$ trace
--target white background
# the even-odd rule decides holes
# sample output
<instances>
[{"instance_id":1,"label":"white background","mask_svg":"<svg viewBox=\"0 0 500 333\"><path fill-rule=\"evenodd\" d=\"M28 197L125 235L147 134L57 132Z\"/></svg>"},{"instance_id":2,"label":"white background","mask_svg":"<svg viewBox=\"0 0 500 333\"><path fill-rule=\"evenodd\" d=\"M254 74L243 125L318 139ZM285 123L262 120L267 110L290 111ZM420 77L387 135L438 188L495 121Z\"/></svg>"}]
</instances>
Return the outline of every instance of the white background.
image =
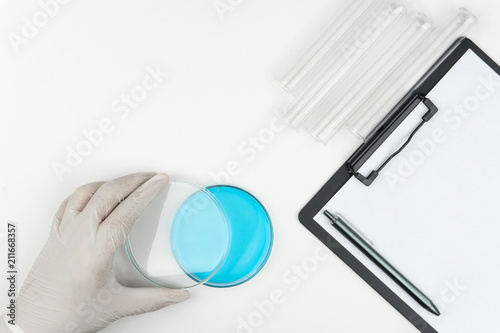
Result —
<instances>
[{"instance_id":1,"label":"white background","mask_svg":"<svg viewBox=\"0 0 500 333\"><path fill-rule=\"evenodd\" d=\"M275 244L268 265L254 279L238 287L227 289L200 288L193 290L190 301L154 313L121 320L110 326L105 332L167 331L174 332L237 332L240 319L254 324L248 332L416 332L410 324L337 258L323 250L318 241L297 220L297 213L350 154L358 142L347 133L341 133L326 148L306 135L287 129L278 133L253 156L238 152L238 146L250 147L248 137L256 136L269 126L275 111L289 99L273 78L342 5L342 1L313 0L309 1L222 0L233 9L219 16L212 0L172 1L147 0L139 1L71 0L42 28L15 52L8 38L9 33L20 34L23 17L30 18L40 10L38 1L15 2L0 0L0 95L1 99L0 142L0 219L3 226L9 219L19 224L20 280L24 279L47 237L53 214L62 200L81 184L140 171L159 171L204 185L216 184L213 174L222 171L233 159L239 163L239 173L231 177L230 183L248 189L265 204L273 220L275 231ZM448 20L456 8L465 7L477 15L480 24L469 36L494 59L500 62L500 47L498 43L500 3L492 0L445 1L419 0L408 4L412 10L426 12L436 23ZM110 118L114 127L82 162L59 180L52 168L54 162L64 163L68 146L74 149L84 138L81 131L95 129L103 118ZM141 83L148 67L157 67L170 73L169 77L123 120L112 109L113 102ZM265 314L259 314L257 303L265 302L276 291L282 292L282 302ZM299 276L293 270L302 265L310 272Z\"/></svg>"}]
</instances>

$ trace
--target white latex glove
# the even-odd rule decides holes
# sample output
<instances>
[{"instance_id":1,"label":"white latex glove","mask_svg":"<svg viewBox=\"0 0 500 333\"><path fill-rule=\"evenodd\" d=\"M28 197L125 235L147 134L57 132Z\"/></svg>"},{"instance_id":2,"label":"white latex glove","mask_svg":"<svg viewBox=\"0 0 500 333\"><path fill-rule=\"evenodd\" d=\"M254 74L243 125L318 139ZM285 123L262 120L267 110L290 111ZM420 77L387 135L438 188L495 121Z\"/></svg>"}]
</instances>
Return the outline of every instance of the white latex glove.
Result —
<instances>
[{"instance_id":1,"label":"white latex glove","mask_svg":"<svg viewBox=\"0 0 500 333\"><path fill-rule=\"evenodd\" d=\"M154 311L189 298L189 292L158 288L128 288L120 285L112 271L112 263L117 247L122 246L126 236L137 217L149 203L168 184L168 176L164 174L142 173L127 176L107 182L92 183L80 187L62 203L55 216L48 241L33 266L22 288L17 302L18 306L16 323L26 333L83 333L96 332L122 317Z\"/></svg>"}]
</instances>

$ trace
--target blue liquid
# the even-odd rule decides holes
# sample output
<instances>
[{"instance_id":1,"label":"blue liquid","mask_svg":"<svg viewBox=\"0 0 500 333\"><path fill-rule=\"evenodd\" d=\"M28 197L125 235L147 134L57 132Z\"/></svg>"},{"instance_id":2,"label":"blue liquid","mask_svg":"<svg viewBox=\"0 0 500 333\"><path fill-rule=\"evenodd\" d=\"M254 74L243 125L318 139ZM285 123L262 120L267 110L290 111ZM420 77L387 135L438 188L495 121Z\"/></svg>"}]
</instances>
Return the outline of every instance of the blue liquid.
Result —
<instances>
[{"instance_id":1,"label":"blue liquid","mask_svg":"<svg viewBox=\"0 0 500 333\"><path fill-rule=\"evenodd\" d=\"M186 224L184 219L175 217L172 226L172 244L176 258L179 264L193 279L200 281L215 273L205 284L214 287L228 287L237 285L247 281L257 274L266 262L271 251L273 240L273 232L270 219L265 209L259 201L246 191L230 186L213 186L206 189L215 196L220 205L226 218L229 236L219 226L220 222L215 221L215 229L211 231L213 222L210 218L204 219L203 231L204 237L196 237L197 241L184 242L183 232L194 232L196 230L178 226ZM199 272L191 270L205 260L213 264L220 256L221 244L228 244L226 257L221 266L211 272ZM185 201L178 211L191 211L195 201L195 195Z\"/></svg>"},{"instance_id":2,"label":"blue liquid","mask_svg":"<svg viewBox=\"0 0 500 333\"><path fill-rule=\"evenodd\" d=\"M199 191L191 195L177 210L172 222L170 238L172 250L174 256L178 264L188 276L192 278L197 282L204 281L210 277L220 266L226 255L230 239L226 218L219 204L205 192Z\"/></svg>"}]
</instances>

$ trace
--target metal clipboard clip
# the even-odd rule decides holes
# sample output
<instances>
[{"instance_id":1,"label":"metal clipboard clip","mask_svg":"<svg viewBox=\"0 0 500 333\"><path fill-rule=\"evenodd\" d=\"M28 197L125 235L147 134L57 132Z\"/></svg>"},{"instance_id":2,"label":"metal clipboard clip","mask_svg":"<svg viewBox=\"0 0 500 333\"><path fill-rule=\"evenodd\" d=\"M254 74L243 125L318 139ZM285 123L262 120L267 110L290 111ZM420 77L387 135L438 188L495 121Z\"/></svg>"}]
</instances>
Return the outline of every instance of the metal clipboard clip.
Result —
<instances>
[{"instance_id":1,"label":"metal clipboard clip","mask_svg":"<svg viewBox=\"0 0 500 333\"><path fill-rule=\"evenodd\" d=\"M348 163L349 172L357 178L360 182L366 186L370 186L377 177L383 168L396 156L404 150L411 141L415 135L422 127L426 123L438 112L438 109L431 100L421 95L417 95L413 102L406 108L412 110L421 102L428 108L428 112L423 115L422 120L416 128L411 133L406 141L402 145L402 146L386 159L384 163L376 170L374 170L366 177L358 172L360 165L358 160L358 167L355 166L356 163ZM390 134L386 134L379 138L382 142L378 142L378 145L371 144L367 146L366 152L362 152L361 155L373 154L373 153ZM368 157L364 156L362 160L366 161Z\"/></svg>"}]
</instances>

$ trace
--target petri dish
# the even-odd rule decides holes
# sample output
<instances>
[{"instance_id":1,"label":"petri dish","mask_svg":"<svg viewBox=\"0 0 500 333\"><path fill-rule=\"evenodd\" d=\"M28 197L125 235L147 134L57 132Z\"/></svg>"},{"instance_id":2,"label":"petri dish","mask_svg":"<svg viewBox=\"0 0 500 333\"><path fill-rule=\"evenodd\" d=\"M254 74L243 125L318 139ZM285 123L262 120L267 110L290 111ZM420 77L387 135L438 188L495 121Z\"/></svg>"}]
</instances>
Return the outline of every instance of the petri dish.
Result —
<instances>
[{"instance_id":1,"label":"petri dish","mask_svg":"<svg viewBox=\"0 0 500 333\"><path fill-rule=\"evenodd\" d=\"M266 210L259 200L245 190L236 187L225 185L208 186L206 189L217 201L224 212L229 234L230 234L227 252L223 264L208 278L203 274L189 274L194 281L203 280L205 285L213 287L232 287L248 281L258 273L266 263L271 251L273 242L273 230L271 220ZM185 268L185 272L192 272L190 265L196 262L196 257L186 255L195 244L189 244L182 240L183 231L181 227L184 223L181 215L176 215L172 223L171 242L173 251L180 266ZM186 210L191 211L196 204L196 196L192 196L181 205L180 211Z\"/></svg>"},{"instance_id":2,"label":"petri dish","mask_svg":"<svg viewBox=\"0 0 500 333\"><path fill-rule=\"evenodd\" d=\"M225 215L217 200L213 194L202 187L185 181L171 181L167 186L148 206L137 219L124 244L127 256L136 270L154 285L176 289L188 289L208 281L222 266L227 256L231 237ZM189 201L189 205L184 204Z\"/></svg>"},{"instance_id":3,"label":"petri dish","mask_svg":"<svg viewBox=\"0 0 500 333\"><path fill-rule=\"evenodd\" d=\"M265 264L270 254L273 242L273 229L269 215L258 199L243 189L226 185L218 185L205 188L185 181L171 181L160 195L152 201L135 222L125 242L126 255L136 271L154 285L176 289L188 289L201 284L213 287L229 287L238 285L249 280L257 274Z\"/></svg>"}]
</instances>

